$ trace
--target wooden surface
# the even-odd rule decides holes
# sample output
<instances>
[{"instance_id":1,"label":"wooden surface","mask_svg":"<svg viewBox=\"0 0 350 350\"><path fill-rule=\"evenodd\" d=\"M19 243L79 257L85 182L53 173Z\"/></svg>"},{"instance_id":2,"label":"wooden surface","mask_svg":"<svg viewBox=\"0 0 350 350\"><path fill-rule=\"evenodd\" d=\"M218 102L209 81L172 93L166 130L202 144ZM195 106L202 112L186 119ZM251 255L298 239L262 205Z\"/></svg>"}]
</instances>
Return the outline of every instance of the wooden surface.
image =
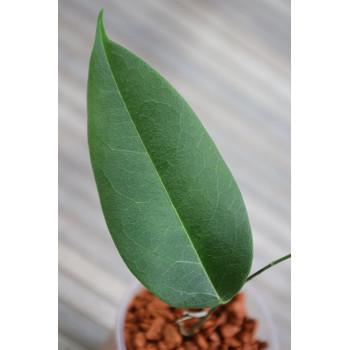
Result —
<instances>
[{"instance_id":1,"label":"wooden surface","mask_svg":"<svg viewBox=\"0 0 350 350\"><path fill-rule=\"evenodd\" d=\"M115 316L123 293L132 280L114 245L106 227L100 206L89 160L86 132L86 86L89 58L94 39L97 15L101 7L105 9L105 26L110 38L128 48L146 61L168 79L190 104L216 143L239 185L246 203L253 231L255 253L252 272L290 251L290 2L286 0L242 0L238 1L192 0L129 0L125 1L59 0L59 298L59 349L95 349L107 339L115 323ZM251 282L261 293L273 315L279 335L282 350L290 349L290 262L288 261L268 271Z\"/></svg>"}]
</instances>

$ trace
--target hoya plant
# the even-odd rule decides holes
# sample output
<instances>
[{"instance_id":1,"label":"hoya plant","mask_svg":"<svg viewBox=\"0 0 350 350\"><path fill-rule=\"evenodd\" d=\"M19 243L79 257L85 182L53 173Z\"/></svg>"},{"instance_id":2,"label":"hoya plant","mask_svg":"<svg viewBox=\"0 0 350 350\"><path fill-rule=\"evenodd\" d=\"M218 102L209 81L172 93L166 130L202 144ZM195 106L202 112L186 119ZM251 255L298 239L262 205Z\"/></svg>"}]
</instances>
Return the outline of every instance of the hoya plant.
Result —
<instances>
[{"instance_id":1,"label":"hoya plant","mask_svg":"<svg viewBox=\"0 0 350 350\"><path fill-rule=\"evenodd\" d=\"M252 233L245 205L239 188L213 141L191 108L179 93L158 73L140 58L108 38L104 28L101 10L98 20L95 41L90 60L87 99L88 121L88 139L92 166L106 223L120 255L130 270L143 285L160 299L171 306L192 309L217 307L230 301L248 280L256 275L249 276L253 255ZM286 259L289 255L269 265Z\"/></svg>"}]
</instances>

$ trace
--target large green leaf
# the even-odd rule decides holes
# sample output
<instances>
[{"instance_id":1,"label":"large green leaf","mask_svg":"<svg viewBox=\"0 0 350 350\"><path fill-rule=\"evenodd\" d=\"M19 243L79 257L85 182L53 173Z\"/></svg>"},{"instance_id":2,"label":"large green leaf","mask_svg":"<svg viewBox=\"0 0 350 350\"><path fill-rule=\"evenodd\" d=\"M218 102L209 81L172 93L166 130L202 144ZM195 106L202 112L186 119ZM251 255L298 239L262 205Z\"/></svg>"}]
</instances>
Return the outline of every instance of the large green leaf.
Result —
<instances>
[{"instance_id":1,"label":"large green leaf","mask_svg":"<svg viewBox=\"0 0 350 350\"><path fill-rule=\"evenodd\" d=\"M147 288L161 299L172 306L191 308L211 307L229 301L243 286L250 270L252 258L252 239L248 217L241 194L229 170L211 139L190 107L168 82L146 63L124 48L111 41L106 35L103 25L101 11L98 22L95 42L90 61L88 88L88 136L91 160L103 211L109 230L122 257L131 271Z\"/></svg>"}]
</instances>

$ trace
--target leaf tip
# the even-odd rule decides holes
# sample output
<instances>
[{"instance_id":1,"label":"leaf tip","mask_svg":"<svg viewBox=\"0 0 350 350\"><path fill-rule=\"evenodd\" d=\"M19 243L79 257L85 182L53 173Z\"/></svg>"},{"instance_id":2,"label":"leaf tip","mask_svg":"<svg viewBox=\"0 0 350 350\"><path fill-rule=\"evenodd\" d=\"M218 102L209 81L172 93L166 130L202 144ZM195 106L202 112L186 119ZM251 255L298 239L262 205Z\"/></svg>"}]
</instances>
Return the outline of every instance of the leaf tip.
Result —
<instances>
[{"instance_id":1,"label":"leaf tip","mask_svg":"<svg viewBox=\"0 0 350 350\"><path fill-rule=\"evenodd\" d=\"M99 13L98 20L98 25L100 28L104 28L103 23L103 17L104 9L102 8Z\"/></svg>"},{"instance_id":2,"label":"leaf tip","mask_svg":"<svg viewBox=\"0 0 350 350\"><path fill-rule=\"evenodd\" d=\"M98 20L99 23L103 23L103 17L104 9L102 8L99 13Z\"/></svg>"},{"instance_id":3,"label":"leaf tip","mask_svg":"<svg viewBox=\"0 0 350 350\"><path fill-rule=\"evenodd\" d=\"M102 8L99 13L99 14L97 22L97 30L96 34L98 35L102 35L102 38L107 38L107 37L104 26L103 19L104 9Z\"/></svg>"}]
</instances>

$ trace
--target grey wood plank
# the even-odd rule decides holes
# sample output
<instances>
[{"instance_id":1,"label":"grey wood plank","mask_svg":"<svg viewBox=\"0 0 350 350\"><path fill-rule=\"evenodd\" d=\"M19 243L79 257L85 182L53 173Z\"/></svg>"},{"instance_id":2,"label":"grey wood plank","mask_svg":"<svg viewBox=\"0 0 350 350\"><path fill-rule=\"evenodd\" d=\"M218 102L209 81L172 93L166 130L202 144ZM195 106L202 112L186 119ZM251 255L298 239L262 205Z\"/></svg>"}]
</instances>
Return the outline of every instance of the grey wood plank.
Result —
<instances>
[{"instance_id":1,"label":"grey wood plank","mask_svg":"<svg viewBox=\"0 0 350 350\"><path fill-rule=\"evenodd\" d=\"M107 330L114 328L115 320L116 306L112 304L92 291L72 277L60 270L59 279L59 286L58 291L59 299L67 305L73 308L86 318L91 320L98 325Z\"/></svg>"},{"instance_id":2,"label":"grey wood plank","mask_svg":"<svg viewBox=\"0 0 350 350\"><path fill-rule=\"evenodd\" d=\"M81 346L76 343L71 339L61 334L58 334L58 350L85 350L86 348Z\"/></svg>"},{"instance_id":3,"label":"grey wood plank","mask_svg":"<svg viewBox=\"0 0 350 350\"><path fill-rule=\"evenodd\" d=\"M77 344L81 346L86 349L95 349L103 343L107 338L109 334L109 330L107 330L92 321L60 300L59 299L58 310L58 328L60 333L66 337L73 340Z\"/></svg>"},{"instance_id":4,"label":"grey wood plank","mask_svg":"<svg viewBox=\"0 0 350 350\"><path fill-rule=\"evenodd\" d=\"M87 256L91 260L106 271L118 277L117 279L126 283L130 283L132 276L130 272L126 268L120 256L117 251L111 238L108 244L104 243L101 238L81 228L80 224L76 224L74 220L68 218L68 216L62 216L60 220L61 222L61 228L59 232L60 240L71 246L80 254ZM107 238L110 236L108 232L105 232Z\"/></svg>"},{"instance_id":5,"label":"grey wood plank","mask_svg":"<svg viewBox=\"0 0 350 350\"><path fill-rule=\"evenodd\" d=\"M97 294L113 305L118 305L120 302L125 292L127 285L117 278L117 276L105 270L83 255L78 252L72 247L60 240L58 245L59 259L58 261L60 270L67 274L71 277L80 282L83 283L86 288Z\"/></svg>"}]
</instances>

